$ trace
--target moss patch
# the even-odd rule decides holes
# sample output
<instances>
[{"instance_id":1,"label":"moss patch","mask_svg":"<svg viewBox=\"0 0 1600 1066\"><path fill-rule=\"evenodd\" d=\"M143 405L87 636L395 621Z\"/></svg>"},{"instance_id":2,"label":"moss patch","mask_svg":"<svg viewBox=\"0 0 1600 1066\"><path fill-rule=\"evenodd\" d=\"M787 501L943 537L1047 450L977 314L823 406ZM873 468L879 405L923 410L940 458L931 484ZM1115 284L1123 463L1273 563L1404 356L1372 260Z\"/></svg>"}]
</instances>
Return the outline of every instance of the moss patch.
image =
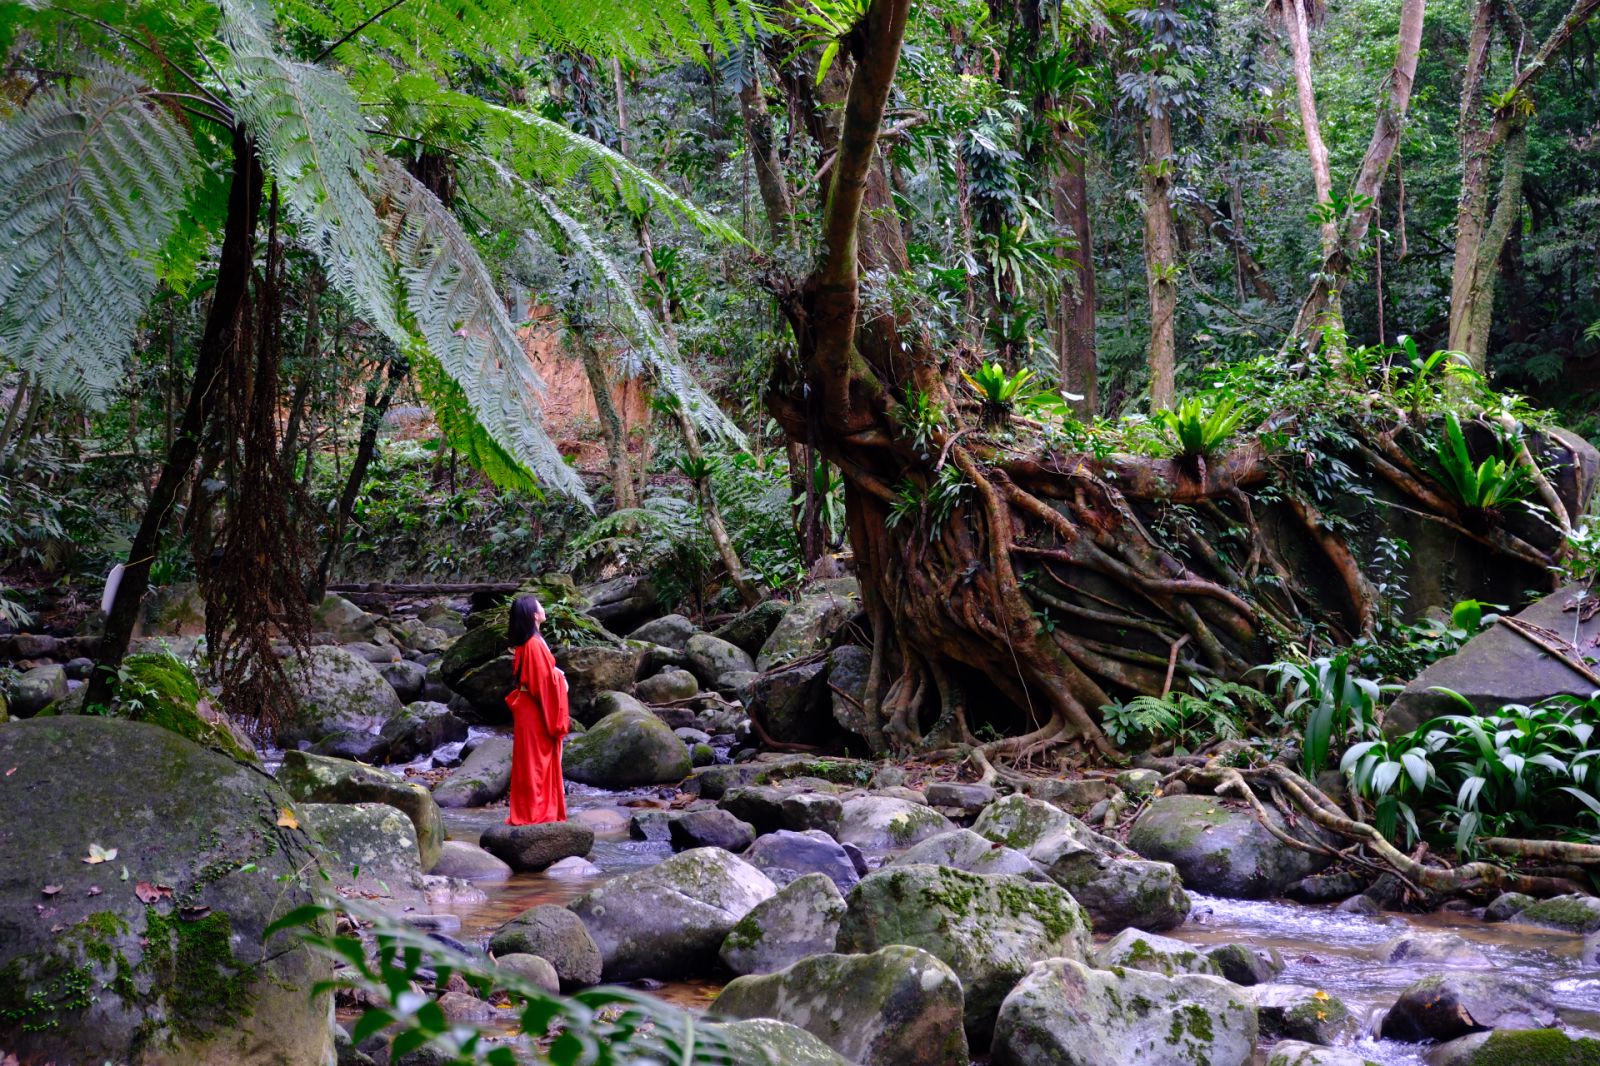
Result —
<instances>
[{"instance_id":1,"label":"moss patch","mask_svg":"<svg viewBox=\"0 0 1600 1066\"><path fill-rule=\"evenodd\" d=\"M1472 1055L1469 1061L1474 1066L1600 1066L1600 1041L1588 1038L1573 1039L1556 1030L1529 1030L1523 1031L1497 1030Z\"/></svg>"},{"instance_id":2,"label":"moss patch","mask_svg":"<svg viewBox=\"0 0 1600 1066\"><path fill-rule=\"evenodd\" d=\"M186 664L170 654L155 653L130 655L122 663L114 713L119 717L155 725L200 744L221 750L235 759L251 762L251 757L226 729L206 721L200 716L199 706L204 696L195 677Z\"/></svg>"},{"instance_id":3,"label":"moss patch","mask_svg":"<svg viewBox=\"0 0 1600 1066\"><path fill-rule=\"evenodd\" d=\"M165 1001L168 1025L177 1035L198 1040L225 1029L250 1011L251 980L249 971L237 966L231 947L231 922L224 913L212 913L191 922L175 915L162 915L151 911L147 920L145 965L155 979L154 989Z\"/></svg>"}]
</instances>

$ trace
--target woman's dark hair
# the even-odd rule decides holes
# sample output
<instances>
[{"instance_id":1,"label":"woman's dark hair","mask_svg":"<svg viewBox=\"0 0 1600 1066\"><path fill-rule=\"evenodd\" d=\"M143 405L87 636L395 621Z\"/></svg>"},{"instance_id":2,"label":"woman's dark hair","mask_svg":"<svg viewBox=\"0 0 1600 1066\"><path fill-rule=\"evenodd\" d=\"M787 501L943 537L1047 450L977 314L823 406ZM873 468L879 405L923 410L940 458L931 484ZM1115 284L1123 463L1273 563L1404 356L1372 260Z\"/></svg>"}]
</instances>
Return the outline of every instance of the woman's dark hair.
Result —
<instances>
[{"instance_id":1,"label":"woman's dark hair","mask_svg":"<svg viewBox=\"0 0 1600 1066\"><path fill-rule=\"evenodd\" d=\"M510 608L509 635L509 644L513 647L519 647L539 632L538 616L540 612L540 605L535 596L526 594L516 597Z\"/></svg>"}]
</instances>

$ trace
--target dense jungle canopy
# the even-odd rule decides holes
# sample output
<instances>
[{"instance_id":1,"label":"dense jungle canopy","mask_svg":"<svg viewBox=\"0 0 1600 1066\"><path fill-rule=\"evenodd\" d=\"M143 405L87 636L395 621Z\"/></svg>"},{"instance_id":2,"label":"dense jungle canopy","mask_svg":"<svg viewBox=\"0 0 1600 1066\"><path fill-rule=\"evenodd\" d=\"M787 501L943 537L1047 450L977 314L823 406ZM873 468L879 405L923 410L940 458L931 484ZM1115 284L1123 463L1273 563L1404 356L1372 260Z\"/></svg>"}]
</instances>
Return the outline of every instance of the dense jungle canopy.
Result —
<instances>
[{"instance_id":1,"label":"dense jungle canopy","mask_svg":"<svg viewBox=\"0 0 1600 1066\"><path fill-rule=\"evenodd\" d=\"M478 625L416 669L445 696L497 707L468 645L511 590L539 588L565 669L595 647L634 649L621 689L681 660L623 639L663 614L699 628L811 626L783 655L752 646L749 668L698 680L748 717L748 750L843 754L943 767L985 787L1154 758L1168 783L1296 812L1422 890L1498 887L1544 895L1588 884L1600 851L1600 696L1518 720L1509 705L1419 712L1394 692L1488 627L1599 686L1585 600L1600 563L1600 82L1598 0L771 0L0 0L0 629L12 663L0 678L14 708L128 716L153 636L185 610L195 623L174 653L241 738L292 750L304 681L336 604L475 595ZM1578 598L1558 626L1506 618L1559 589ZM848 611L805 611L849 582Z\"/></svg>"}]
</instances>

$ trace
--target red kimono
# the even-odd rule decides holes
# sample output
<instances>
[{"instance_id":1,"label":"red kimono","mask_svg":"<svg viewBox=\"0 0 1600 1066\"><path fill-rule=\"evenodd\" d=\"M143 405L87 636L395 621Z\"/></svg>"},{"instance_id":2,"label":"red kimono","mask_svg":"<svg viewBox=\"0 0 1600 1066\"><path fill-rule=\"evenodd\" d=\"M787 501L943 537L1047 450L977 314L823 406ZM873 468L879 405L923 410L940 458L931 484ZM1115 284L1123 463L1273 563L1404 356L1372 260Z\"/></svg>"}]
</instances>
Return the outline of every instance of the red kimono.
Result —
<instances>
[{"instance_id":1,"label":"red kimono","mask_svg":"<svg viewBox=\"0 0 1600 1066\"><path fill-rule=\"evenodd\" d=\"M570 730L566 680L542 638L536 634L513 652L515 688L506 698L514 719L514 750L509 798L510 812L506 822L513 826L566 820L566 810L561 759L562 739Z\"/></svg>"}]
</instances>

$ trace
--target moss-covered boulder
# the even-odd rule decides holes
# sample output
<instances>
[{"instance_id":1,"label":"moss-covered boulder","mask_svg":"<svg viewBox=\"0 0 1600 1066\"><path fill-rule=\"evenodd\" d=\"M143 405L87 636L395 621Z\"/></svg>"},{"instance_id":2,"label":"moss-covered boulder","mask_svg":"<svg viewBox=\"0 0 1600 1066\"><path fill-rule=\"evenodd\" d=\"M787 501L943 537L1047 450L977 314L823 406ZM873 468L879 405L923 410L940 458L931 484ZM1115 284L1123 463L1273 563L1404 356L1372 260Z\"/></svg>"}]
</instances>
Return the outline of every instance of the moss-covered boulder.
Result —
<instances>
[{"instance_id":1,"label":"moss-covered boulder","mask_svg":"<svg viewBox=\"0 0 1600 1066\"><path fill-rule=\"evenodd\" d=\"M1109 971L1092 969L1071 959L1053 959L1036 965L1016 986L1000 1008L991 1058L992 1066L1200 1066L1245 1066L1252 1061L1257 1034L1256 1011L1241 991L1220 978L1193 974L1170 977L1138 970Z\"/></svg>"},{"instance_id":2,"label":"moss-covered boulder","mask_svg":"<svg viewBox=\"0 0 1600 1066\"><path fill-rule=\"evenodd\" d=\"M819 1039L799 1027L772 1019L758 1018L744 1021L706 1024L705 1031L728 1050L731 1062L752 1066L852 1066Z\"/></svg>"},{"instance_id":3,"label":"moss-covered boulder","mask_svg":"<svg viewBox=\"0 0 1600 1066\"><path fill-rule=\"evenodd\" d=\"M762 872L721 849L703 848L680 853L656 865L618 875L568 905L583 922L602 954L606 981L648 977L660 979L705 975L715 968L720 947L733 926L757 905L775 894L775 886Z\"/></svg>"},{"instance_id":4,"label":"moss-covered boulder","mask_svg":"<svg viewBox=\"0 0 1600 1066\"><path fill-rule=\"evenodd\" d=\"M1353 1052L1299 1041L1279 1041L1267 1051L1266 1066L1377 1066L1377 1064Z\"/></svg>"},{"instance_id":5,"label":"moss-covered boulder","mask_svg":"<svg viewBox=\"0 0 1600 1066\"><path fill-rule=\"evenodd\" d=\"M846 909L843 897L831 879L820 873L809 873L780 888L774 896L758 904L731 929L720 950L720 958L730 971L740 975L772 973L810 956L831 953L836 949L839 925Z\"/></svg>"},{"instance_id":6,"label":"moss-covered boulder","mask_svg":"<svg viewBox=\"0 0 1600 1066\"><path fill-rule=\"evenodd\" d=\"M384 770L351 761L288 750L278 773L278 779L296 800L308 803L384 803L396 808L409 818L414 827L422 871L429 871L438 862L446 835L440 808L429 791L421 785Z\"/></svg>"},{"instance_id":7,"label":"moss-covered boulder","mask_svg":"<svg viewBox=\"0 0 1600 1066\"><path fill-rule=\"evenodd\" d=\"M452 712L446 704L430 701L420 701L409 704L382 728L380 735L387 747L389 760L397 763L408 762L433 752L445 744L466 740L468 733L468 724Z\"/></svg>"},{"instance_id":8,"label":"moss-covered boulder","mask_svg":"<svg viewBox=\"0 0 1600 1066\"><path fill-rule=\"evenodd\" d=\"M724 1018L775 1018L807 1030L848 1060L866 1066L966 1066L971 1061L963 1028L963 993L960 981L950 968L924 950L895 944L866 955L825 954L803 959L780 971L766 975L741 977L728 984L711 1007L712 1014Z\"/></svg>"},{"instance_id":9,"label":"moss-covered boulder","mask_svg":"<svg viewBox=\"0 0 1600 1066\"><path fill-rule=\"evenodd\" d=\"M531 954L547 960L554 967L563 990L569 992L600 983L603 961L599 950L581 919L570 910L554 904L543 904L522 912L503 924L494 934L488 948L496 957L514 953Z\"/></svg>"},{"instance_id":10,"label":"moss-covered boulder","mask_svg":"<svg viewBox=\"0 0 1600 1066\"><path fill-rule=\"evenodd\" d=\"M720 687L723 678L730 674L751 672L755 670L754 660L747 652L733 644L708 634L698 633L687 639L684 649L688 668L705 686Z\"/></svg>"},{"instance_id":11,"label":"moss-covered boulder","mask_svg":"<svg viewBox=\"0 0 1600 1066\"><path fill-rule=\"evenodd\" d=\"M1034 864L1022 852L995 843L967 829L959 829L928 838L890 860L892 865L927 864L946 866L979 874L1013 874L1036 878L1040 876Z\"/></svg>"},{"instance_id":12,"label":"moss-covered boulder","mask_svg":"<svg viewBox=\"0 0 1600 1066\"><path fill-rule=\"evenodd\" d=\"M1279 896L1295 882L1328 866L1330 857L1295 849L1273 835L1249 809L1229 805L1215 795L1179 795L1155 797L1136 821L1128 837L1128 845L1142 857L1175 865L1184 885L1192 890L1232 898L1258 899ZM1267 812L1278 828L1292 835L1309 831L1288 826L1274 809Z\"/></svg>"},{"instance_id":13,"label":"moss-covered boulder","mask_svg":"<svg viewBox=\"0 0 1600 1066\"><path fill-rule=\"evenodd\" d=\"M250 740L223 714L211 705L190 668L184 662L169 654L147 653L127 656L122 662L113 712L119 717L160 726L204 746L214 748L236 759L254 762L256 755Z\"/></svg>"},{"instance_id":14,"label":"moss-covered boulder","mask_svg":"<svg viewBox=\"0 0 1600 1066\"><path fill-rule=\"evenodd\" d=\"M1324 990L1290 984L1268 983L1249 987L1245 993L1256 1004L1258 1024L1262 1037L1327 1045L1345 1042L1355 1036L1361 1024L1343 1001Z\"/></svg>"},{"instance_id":15,"label":"moss-covered boulder","mask_svg":"<svg viewBox=\"0 0 1600 1066\"><path fill-rule=\"evenodd\" d=\"M788 610L789 604L781 600L765 600L739 614L711 634L736 646L754 657Z\"/></svg>"},{"instance_id":16,"label":"moss-covered boulder","mask_svg":"<svg viewBox=\"0 0 1600 1066\"><path fill-rule=\"evenodd\" d=\"M413 887L421 871L415 828L404 813L384 803L300 803L296 808L299 819L305 829L323 845L323 864L337 882L357 885L363 890L391 896Z\"/></svg>"},{"instance_id":17,"label":"moss-covered boulder","mask_svg":"<svg viewBox=\"0 0 1600 1066\"><path fill-rule=\"evenodd\" d=\"M279 723L276 733L277 743L286 748L295 747L302 742L314 742L336 733L347 731L375 733L400 712L402 705L394 690L369 662L342 647L325 645L312 647L304 659L287 663L296 692L296 711Z\"/></svg>"},{"instance_id":18,"label":"moss-covered boulder","mask_svg":"<svg viewBox=\"0 0 1600 1066\"><path fill-rule=\"evenodd\" d=\"M616 644L595 644L576 646L555 646L553 650L558 665L567 678L570 711L573 717L587 725L593 724L603 715L596 701L602 692L626 690L633 682L646 645L634 642L624 642Z\"/></svg>"},{"instance_id":19,"label":"moss-covered boulder","mask_svg":"<svg viewBox=\"0 0 1600 1066\"><path fill-rule=\"evenodd\" d=\"M316 630L327 634L334 640L341 643L372 641L378 634L380 618L367 612L342 596L329 592L312 612L312 623Z\"/></svg>"},{"instance_id":20,"label":"moss-covered boulder","mask_svg":"<svg viewBox=\"0 0 1600 1066\"><path fill-rule=\"evenodd\" d=\"M330 965L281 933L263 943L266 925L309 900L317 863L305 832L279 823L293 801L269 776L154 725L97 716L62 716L7 724L0 732L0 880L0 1046L27 1062L94 1062L267 1066L322 1062L333 1046L328 998L310 998L311 985L330 976Z\"/></svg>"},{"instance_id":21,"label":"moss-covered boulder","mask_svg":"<svg viewBox=\"0 0 1600 1066\"><path fill-rule=\"evenodd\" d=\"M563 755L563 770L567 779L600 787L616 789L653 784L676 783L688 775L692 768L688 748L659 717L647 711L620 710L598 721L587 731L570 739Z\"/></svg>"},{"instance_id":22,"label":"moss-covered boulder","mask_svg":"<svg viewBox=\"0 0 1600 1066\"><path fill-rule=\"evenodd\" d=\"M755 662L755 669L765 672L777 666L826 650L835 634L844 627L860 608L859 588L853 579L839 579L820 586L816 590L803 596L791 606L763 644Z\"/></svg>"},{"instance_id":23,"label":"moss-covered boulder","mask_svg":"<svg viewBox=\"0 0 1600 1066\"><path fill-rule=\"evenodd\" d=\"M1534 925L1579 934L1600 933L1600 898L1585 895L1569 894L1537 901L1520 910L1512 920L1518 923Z\"/></svg>"},{"instance_id":24,"label":"moss-covered boulder","mask_svg":"<svg viewBox=\"0 0 1600 1066\"><path fill-rule=\"evenodd\" d=\"M930 864L887 867L866 876L851 893L839 937L840 951L869 953L889 944L906 944L929 951L956 971L965 991L965 1018L968 1038L980 1047L987 1042L1002 999L1033 963L1048 958L1087 958L1090 927L1087 916L1065 891L1051 883L1036 883L1014 875L981 875Z\"/></svg>"},{"instance_id":25,"label":"moss-covered boulder","mask_svg":"<svg viewBox=\"0 0 1600 1066\"><path fill-rule=\"evenodd\" d=\"M20 718L27 718L39 713L52 704L67 698L69 687L65 669L60 665L49 664L34 667L27 670L14 680L10 688L9 703L11 712Z\"/></svg>"},{"instance_id":26,"label":"moss-covered boulder","mask_svg":"<svg viewBox=\"0 0 1600 1066\"><path fill-rule=\"evenodd\" d=\"M1223 976L1221 966L1206 954L1184 942L1131 928L1123 931L1095 951L1094 964L1101 969L1137 969L1169 976L1187 973L1206 974L1219 977Z\"/></svg>"},{"instance_id":27,"label":"moss-covered boulder","mask_svg":"<svg viewBox=\"0 0 1600 1066\"><path fill-rule=\"evenodd\" d=\"M507 795L509 788L514 748L513 738L507 737L490 737L483 740L467 754L461 765L452 770L433 789L433 797L441 808L479 807L492 803Z\"/></svg>"},{"instance_id":28,"label":"moss-covered boulder","mask_svg":"<svg viewBox=\"0 0 1600 1066\"><path fill-rule=\"evenodd\" d=\"M1600 1040L1584 1037L1575 1038L1557 1030L1499 1030L1459 1038L1441 1046L1429 1059L1431 1066L1600 1066Z\"/></svg>"},{"instance_id":29,"label":"moss-covered boulder","mask_svg":"<svg viewBox=\"0 0 1600 1066\"><path fill-rule=\"evenodd\" d=\"M841 843L852 844L866 852L881 853L909 847L931 837L956 828L953 822L930 807L895 797L868 795L843 802L842 817L837 837Z\"/></svg>"}]
</instances>

